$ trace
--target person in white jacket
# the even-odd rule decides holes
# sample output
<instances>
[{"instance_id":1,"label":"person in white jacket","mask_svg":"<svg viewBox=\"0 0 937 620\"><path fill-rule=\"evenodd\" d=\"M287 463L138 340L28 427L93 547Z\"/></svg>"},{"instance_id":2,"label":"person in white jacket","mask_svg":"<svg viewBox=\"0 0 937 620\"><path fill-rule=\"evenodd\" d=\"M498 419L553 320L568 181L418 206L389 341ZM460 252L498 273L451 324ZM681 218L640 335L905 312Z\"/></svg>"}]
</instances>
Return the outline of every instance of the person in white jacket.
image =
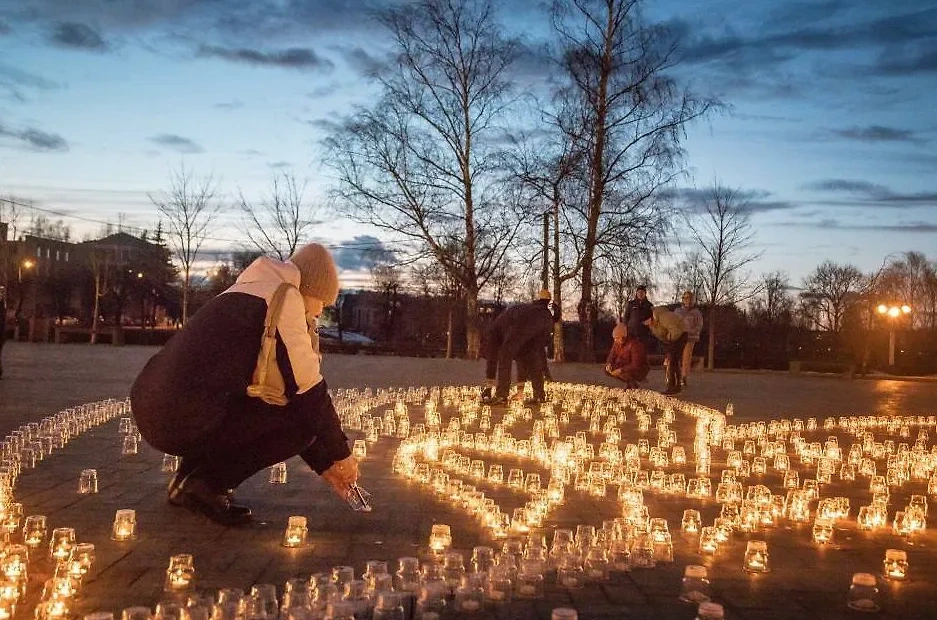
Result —
<instances>
[{"instance_id":1,"label":"person in white jacket","mask_svg":"<svg viewBox=\"0 0 937 620\"><path fill-rule=\"evenodd\" d=\"M681 317L687 330L687 341L682 353L681 368L683 385L687 386L687 376L691 373L693 354L700 337L704 323L704 319L699 307L695 305L694 294L690 291L684 291L682 295L682 305L675 309L674 313Z\"/></svg>"},{"instance_id":2,"label":"person in white jacket","mask_svg":"<svg viewBox=\"0 0 937 620\"><path fill-rule=\"evenodd\" d=\"M240 275L234 285L204 305L146 366L135 381L131 391L132 410L142 437L155 448L183 459L168 488L168 503L202 514L223 525L241 525L251 520L251 509L234 501L231 491L252 475L297 454L343 498L347 498L358 477L358 469L321 373L316 322L325 305L335 302L339 287L336 267L326 247L311 243L299 249L287 262L260 257ZM279 304L279 312L267 312Z\"/></svg>"}]
</instances>

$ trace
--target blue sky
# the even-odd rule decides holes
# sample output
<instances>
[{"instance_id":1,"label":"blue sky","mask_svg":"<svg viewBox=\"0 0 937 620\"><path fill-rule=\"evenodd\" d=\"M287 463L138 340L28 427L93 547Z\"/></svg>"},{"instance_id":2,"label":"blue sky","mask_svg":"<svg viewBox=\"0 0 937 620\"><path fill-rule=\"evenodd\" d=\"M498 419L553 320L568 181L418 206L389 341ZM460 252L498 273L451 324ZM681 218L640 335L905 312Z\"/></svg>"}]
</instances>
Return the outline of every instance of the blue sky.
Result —
<instances>
[{"instance_id":1,"label":"blue sky","mask_svg":"<svg viewBox=\"0 0 937 620\"><path fill-rule=\"evenodd\" d=\"M33 199L38 205L93 220L116 222L120 212L126 225L153 229L157 215L145 195L166 186L169 170L183 162L200 174L212 173L229 200L241 189L248 197L259 197L278 169L310 177L309 196L323 198L328 187L318 145L332 123L373 94L363 73L381 53L382 35L368 20L365 3L341 0L0 0L0 194ZM662 0L645 4L649 18L667 22L684 36L682 75L702 91L720 96L732 109L690 128L686 143L688 176L680 185L705 189L715 178L749 195L761 258L755 271L787 270L795 282L826 258L872 270L890 253L918 249L937 258L937 105L937 9L931 0L870 1ZM506 0L500 5L506 26L533 47L548 29L538 0ZM335 244L369 232L336 221L321 230ZM232 209L210 245L221 249L238 236ZM78 235L101 228L95 224L67 218ZM349 251L345 264L356 263Z\"/></svg>"}]
</instances>

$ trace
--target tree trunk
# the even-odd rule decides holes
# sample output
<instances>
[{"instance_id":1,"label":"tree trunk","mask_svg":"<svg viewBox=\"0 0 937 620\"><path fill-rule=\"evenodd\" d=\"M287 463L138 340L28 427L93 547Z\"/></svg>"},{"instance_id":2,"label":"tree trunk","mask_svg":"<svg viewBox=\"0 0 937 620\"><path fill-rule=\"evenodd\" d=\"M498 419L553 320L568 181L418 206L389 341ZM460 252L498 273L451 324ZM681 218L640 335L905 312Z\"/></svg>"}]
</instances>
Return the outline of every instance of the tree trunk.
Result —
<instances>
[{"instance_id":1,"label":"tree trunk","mask_svg":"<svg viewBox=\"0 0 937 620\"><path fill-rule=\"evenodd\" d=\"M709 315L708 343L707 348L707 367L710 371L714 369L714 359L715 341L716 307L714 303L710 310Z\"/></svg>"},{"instance_id":2,"label":"tree trunk","mask_svg":"<svg viewBox=\"0 0 937 620\"><path fill-rule=\"evenodd\" d=\"M188 316L189 291L190 287L190 272L187 267L184 271L183 293L182 312L182 326L186 324Z\"/></svg>"},{"instance_id":3,"label":"tree trunk","mask_svg":"<svg viewBox=\"0 0 937 620\"><path fill-rule=\"evenodd\" d=\"M99 325L100 303L101 291L100 293L101 286L100 275L96 273L95 280L95 293L93 309L92 324L92 328L90 338L90 344L95 344L97 340L97 333Z\"/></svg>"},{"instance_id":4,"label":"tree trunk","mask_svg":"<svg viewBox=\"0 0 937 620\"><path fill-rule=\"evenodd\" d=\"M594 349L594 326L592 292L592 262L591 257L583 261L582 274L582 293L578 308L579 316L582 332L582 337L580 361L586 363L593 363L595 358ZM586 253L592 254L587 248Z\"/></svg>"},{"instance_id":5,"label":"tree trunk","mask_svg":"<svg viewBox=\"0 0 937 620\"><path fill-rule=\"evenodd\" d=\"M453 356L453 340L454 300L450 300L448 305L447 320L447 328L446 351L446 359L451 359Z\"/></svg>"},{"instance_id":6,"label":"tree trunk","mask_svg":"<svg viewBox=\"0 0 937 620\"><path fill-rule=\"evenodd\" d=\"M476 286L473 285L466 288L466 359L477 359L480 351L480 335L478 327L478 291Z\"/></svg>"},{"instance_id":7,"label":"tree trunk","mask_svg":"<svg viewBox=\"0 0 937 620\"><path fill-rule=\"evenodd\" d=\"M555 191L553 203L553 297L560 319L554 325L553 335L554 339L554 362L566 362L565 356L564 333L562 317L562 282L560 278L560 269L559 242L560 238L559 229L559 207L560 201Z\"/></svg>"}]
</instances>

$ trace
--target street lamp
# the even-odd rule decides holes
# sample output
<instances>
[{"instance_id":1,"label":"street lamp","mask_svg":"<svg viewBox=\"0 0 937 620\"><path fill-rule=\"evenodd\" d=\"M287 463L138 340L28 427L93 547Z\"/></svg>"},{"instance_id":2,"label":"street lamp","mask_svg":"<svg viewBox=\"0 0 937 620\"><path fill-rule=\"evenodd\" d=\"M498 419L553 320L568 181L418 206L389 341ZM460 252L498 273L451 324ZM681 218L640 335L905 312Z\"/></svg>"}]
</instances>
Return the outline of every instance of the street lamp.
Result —
<instances>
[{"instance_id":1,"label":"street lamp","mask_svg":"<svg viewBox=\"0 0 937 620\"><path fill-rule=\"evenodd\" d=\"M19 263L18 275L18 279L21 284L22 281L23 269L30 270L36 263L32 260L27 258L23 260Z\"/></svg>"},{"instance_id":2,"label":"street lamp","mask_svg":"<svg viewBox=\"0 0 937 620\"><path fill-rule=\"evenodd\" d=\"M898 305L881 304L877 306L877 311L880 315L889 317L891 320L889 323L890 328L889 335L889 355L888 362L889 366L895 366L895 360L896 337L895 324L895 320L903 316L909 315L913 309L909 305L905 304Z\"/></svg>"}]
</instances>

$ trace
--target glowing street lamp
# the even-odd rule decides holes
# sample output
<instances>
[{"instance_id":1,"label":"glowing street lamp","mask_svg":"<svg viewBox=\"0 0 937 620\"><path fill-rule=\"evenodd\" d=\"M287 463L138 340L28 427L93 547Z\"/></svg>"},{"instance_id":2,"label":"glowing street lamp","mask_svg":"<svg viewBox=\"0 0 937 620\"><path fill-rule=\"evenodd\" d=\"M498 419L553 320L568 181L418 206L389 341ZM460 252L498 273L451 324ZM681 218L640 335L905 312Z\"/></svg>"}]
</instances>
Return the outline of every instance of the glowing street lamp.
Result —
<instances>
[{"instance_id":1,"label":"glowing street lamp","mask_svg":"<svg viewBox=\"0 0 937 620\"><path fill-rule=\"evenodd\" d=\"M877 311L880 315L889 317L892 321L890 322L889 343L889 366L895 366L895 356L896 336L894 320L910 314L913 308L906 304L897 305L879 304L877 307Z\"/></svg>"}]
</instances>

